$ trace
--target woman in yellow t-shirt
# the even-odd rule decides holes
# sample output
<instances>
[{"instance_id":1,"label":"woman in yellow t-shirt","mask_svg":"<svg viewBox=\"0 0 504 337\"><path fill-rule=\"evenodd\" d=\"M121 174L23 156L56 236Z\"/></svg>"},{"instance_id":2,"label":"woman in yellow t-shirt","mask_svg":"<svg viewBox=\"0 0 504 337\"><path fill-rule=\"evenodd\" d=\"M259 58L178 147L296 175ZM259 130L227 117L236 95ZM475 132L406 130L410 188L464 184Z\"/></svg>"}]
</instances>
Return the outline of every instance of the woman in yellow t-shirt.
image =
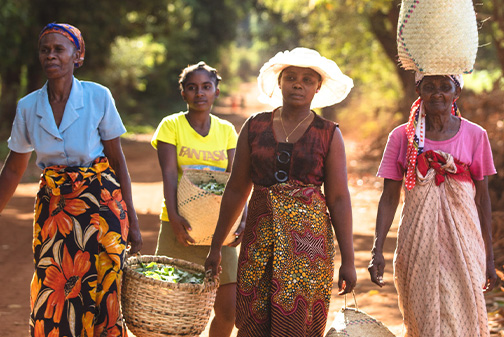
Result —
<instances>
[{"instance_id":1,"label":"woman in yellow t-shirt","mask_svg":"<svg viewBox=\"0 0 504 337\"><path fill-rule=\"evenodd\" d=\"M153 147L157 149L159 162L162 170L164 198L160 229L156 254L182 259L203 265L210 247L190 245L196 241L190 235L191 227L187 220L180 216L177 209L177 187L184 168L202 168L229 172L232 166L237 140L237 134L232 124L211 114L213 103L219 94L218 84L221 79L216 70L202 62L184 68L180 76L179 83L182 97L187 104L188 111L176 113L165 117L159 125L151 141ZM215 316L211 323L209 336L229 336L233 329L235 317L237 262L238 251L236 247L241 241L241 235L244 225L244 220L235 234L238 239L222 250L222 272L214 306Z\"/></svg>"}]
</instances>

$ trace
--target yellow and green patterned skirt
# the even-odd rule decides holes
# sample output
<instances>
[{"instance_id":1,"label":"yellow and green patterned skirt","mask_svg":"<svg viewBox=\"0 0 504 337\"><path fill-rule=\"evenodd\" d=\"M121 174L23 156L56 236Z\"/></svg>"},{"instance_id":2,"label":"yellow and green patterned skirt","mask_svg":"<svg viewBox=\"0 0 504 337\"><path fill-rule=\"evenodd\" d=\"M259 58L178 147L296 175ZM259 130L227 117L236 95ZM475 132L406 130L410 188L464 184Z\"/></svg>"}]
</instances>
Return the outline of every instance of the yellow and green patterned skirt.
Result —
<instances>
[{"instance_id":1,"label":"yellow and green patterned skirt","mask_svg":"<svg viewBox=\"0 0 504 337\"><path fill-rule=\"evenodd\" d=\"M247 223L240 252L238 272L237 317L238 336L276 336L323 336L325 328L331 295L334 265L334 237L326 206L325 199L319 187L290 181L267 188L255 186L249 205Z\"/></svg>"},{"instance_id":2,"label":"yellow and green patterned skirt","mask_svg":"<svg viewBox=\"0 0 504 337\"><path fill-rule=\"evenodd\" d=\"M129 227L126 206L122 198L120 186L106 158L98 158L91 167L77 167L55 166L46 168L42 174L35 207L33 251L34 255L35 271L31 284L31 305L30 328L32 336L126 336L120 309L120 285L126 244Z\"/></svg>"}]
</instances>

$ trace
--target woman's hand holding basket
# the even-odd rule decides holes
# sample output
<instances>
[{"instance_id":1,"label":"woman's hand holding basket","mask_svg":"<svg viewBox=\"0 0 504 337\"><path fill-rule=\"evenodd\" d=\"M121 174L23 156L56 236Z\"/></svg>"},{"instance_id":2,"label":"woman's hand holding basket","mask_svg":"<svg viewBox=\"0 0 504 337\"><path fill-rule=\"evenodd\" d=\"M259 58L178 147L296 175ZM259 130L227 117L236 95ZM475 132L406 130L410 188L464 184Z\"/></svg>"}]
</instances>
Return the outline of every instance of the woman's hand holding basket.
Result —
<instances>
[{"instance_id":1,"label":"woman's hand holding basket","mask_svg":"<svg viewBox=\"0 0 504 337\"><path fill-rule=\"evenodd\" d=\"M170 218L170 223L178 241L185 246L188 246L195 243L195 240L188 234L192 229L188 221L183 217L179 215Z\"/></svg>"},{"instance_id":2,"label":"woman's hand holding basket","mask_svg":"<svg viewBox=\"0 0 504 337\"><path fill-rule=\"evenodd\" d=\"M371 281L381 287L386 284L383 280L384 269L385 267L385 262L383 254L373 251L373 255L369 265L368 268L369 274L370 272Z\"/></svg>"},{"instance_id":3,"label":"woman's hand holding basket","mask_svg":"<svg viewBox=\"0 0 504 337\"><path fill-rule=\"evenodd\" d=\"M222 256L221 255L221 249L211 247L209 253L205 262L205 271L211 271L211 276L215 277L213 278L218 278L218 276L221 272L222 271L222 267L220 265Z\"/></svg>"}]
</instances>

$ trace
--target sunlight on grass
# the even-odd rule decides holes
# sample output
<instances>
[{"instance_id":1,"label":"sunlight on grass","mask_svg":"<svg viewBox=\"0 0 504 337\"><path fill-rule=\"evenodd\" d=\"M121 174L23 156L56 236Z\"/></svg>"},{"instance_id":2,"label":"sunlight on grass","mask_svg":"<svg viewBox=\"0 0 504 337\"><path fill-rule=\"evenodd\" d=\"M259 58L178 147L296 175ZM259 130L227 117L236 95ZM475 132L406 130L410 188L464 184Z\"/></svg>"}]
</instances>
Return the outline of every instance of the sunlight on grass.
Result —
<instances>
[{"instance_id":1,"label":"sunlight on grass","mask_svg":"<svg viewBox=\"0 0 504 337\"><path fill-rule=\"evenodd\" d=\"M155 128L151 125L138 125L129 124L125 125L127 132L122 136L127 138L133 135L142 134L153 134L155 130Z\"/></svg>"}]
</instances>

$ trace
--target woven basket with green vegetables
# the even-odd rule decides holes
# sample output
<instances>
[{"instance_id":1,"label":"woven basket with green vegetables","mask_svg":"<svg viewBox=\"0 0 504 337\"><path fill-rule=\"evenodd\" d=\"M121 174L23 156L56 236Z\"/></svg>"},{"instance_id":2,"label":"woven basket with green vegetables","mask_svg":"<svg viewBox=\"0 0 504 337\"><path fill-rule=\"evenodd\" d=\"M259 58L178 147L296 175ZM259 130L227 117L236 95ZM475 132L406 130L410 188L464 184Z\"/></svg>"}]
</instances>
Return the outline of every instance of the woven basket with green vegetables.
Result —
<instances>
[{"instance_id":1,"label":"woven basket with green vegetables","mask_svg":"<svg viewBox=\"0 0 504 337\"><path fill-rule=\"evenodd\" d=\"M143 255L128 258L124 271L121 294L121 303L123 316L129 330L137 337L197 336L202 333L208 323L213 306L218 285L218 280L205 276L204 267L200 265L183 260L160 256Z\"/></svg>"}]
</instances>

